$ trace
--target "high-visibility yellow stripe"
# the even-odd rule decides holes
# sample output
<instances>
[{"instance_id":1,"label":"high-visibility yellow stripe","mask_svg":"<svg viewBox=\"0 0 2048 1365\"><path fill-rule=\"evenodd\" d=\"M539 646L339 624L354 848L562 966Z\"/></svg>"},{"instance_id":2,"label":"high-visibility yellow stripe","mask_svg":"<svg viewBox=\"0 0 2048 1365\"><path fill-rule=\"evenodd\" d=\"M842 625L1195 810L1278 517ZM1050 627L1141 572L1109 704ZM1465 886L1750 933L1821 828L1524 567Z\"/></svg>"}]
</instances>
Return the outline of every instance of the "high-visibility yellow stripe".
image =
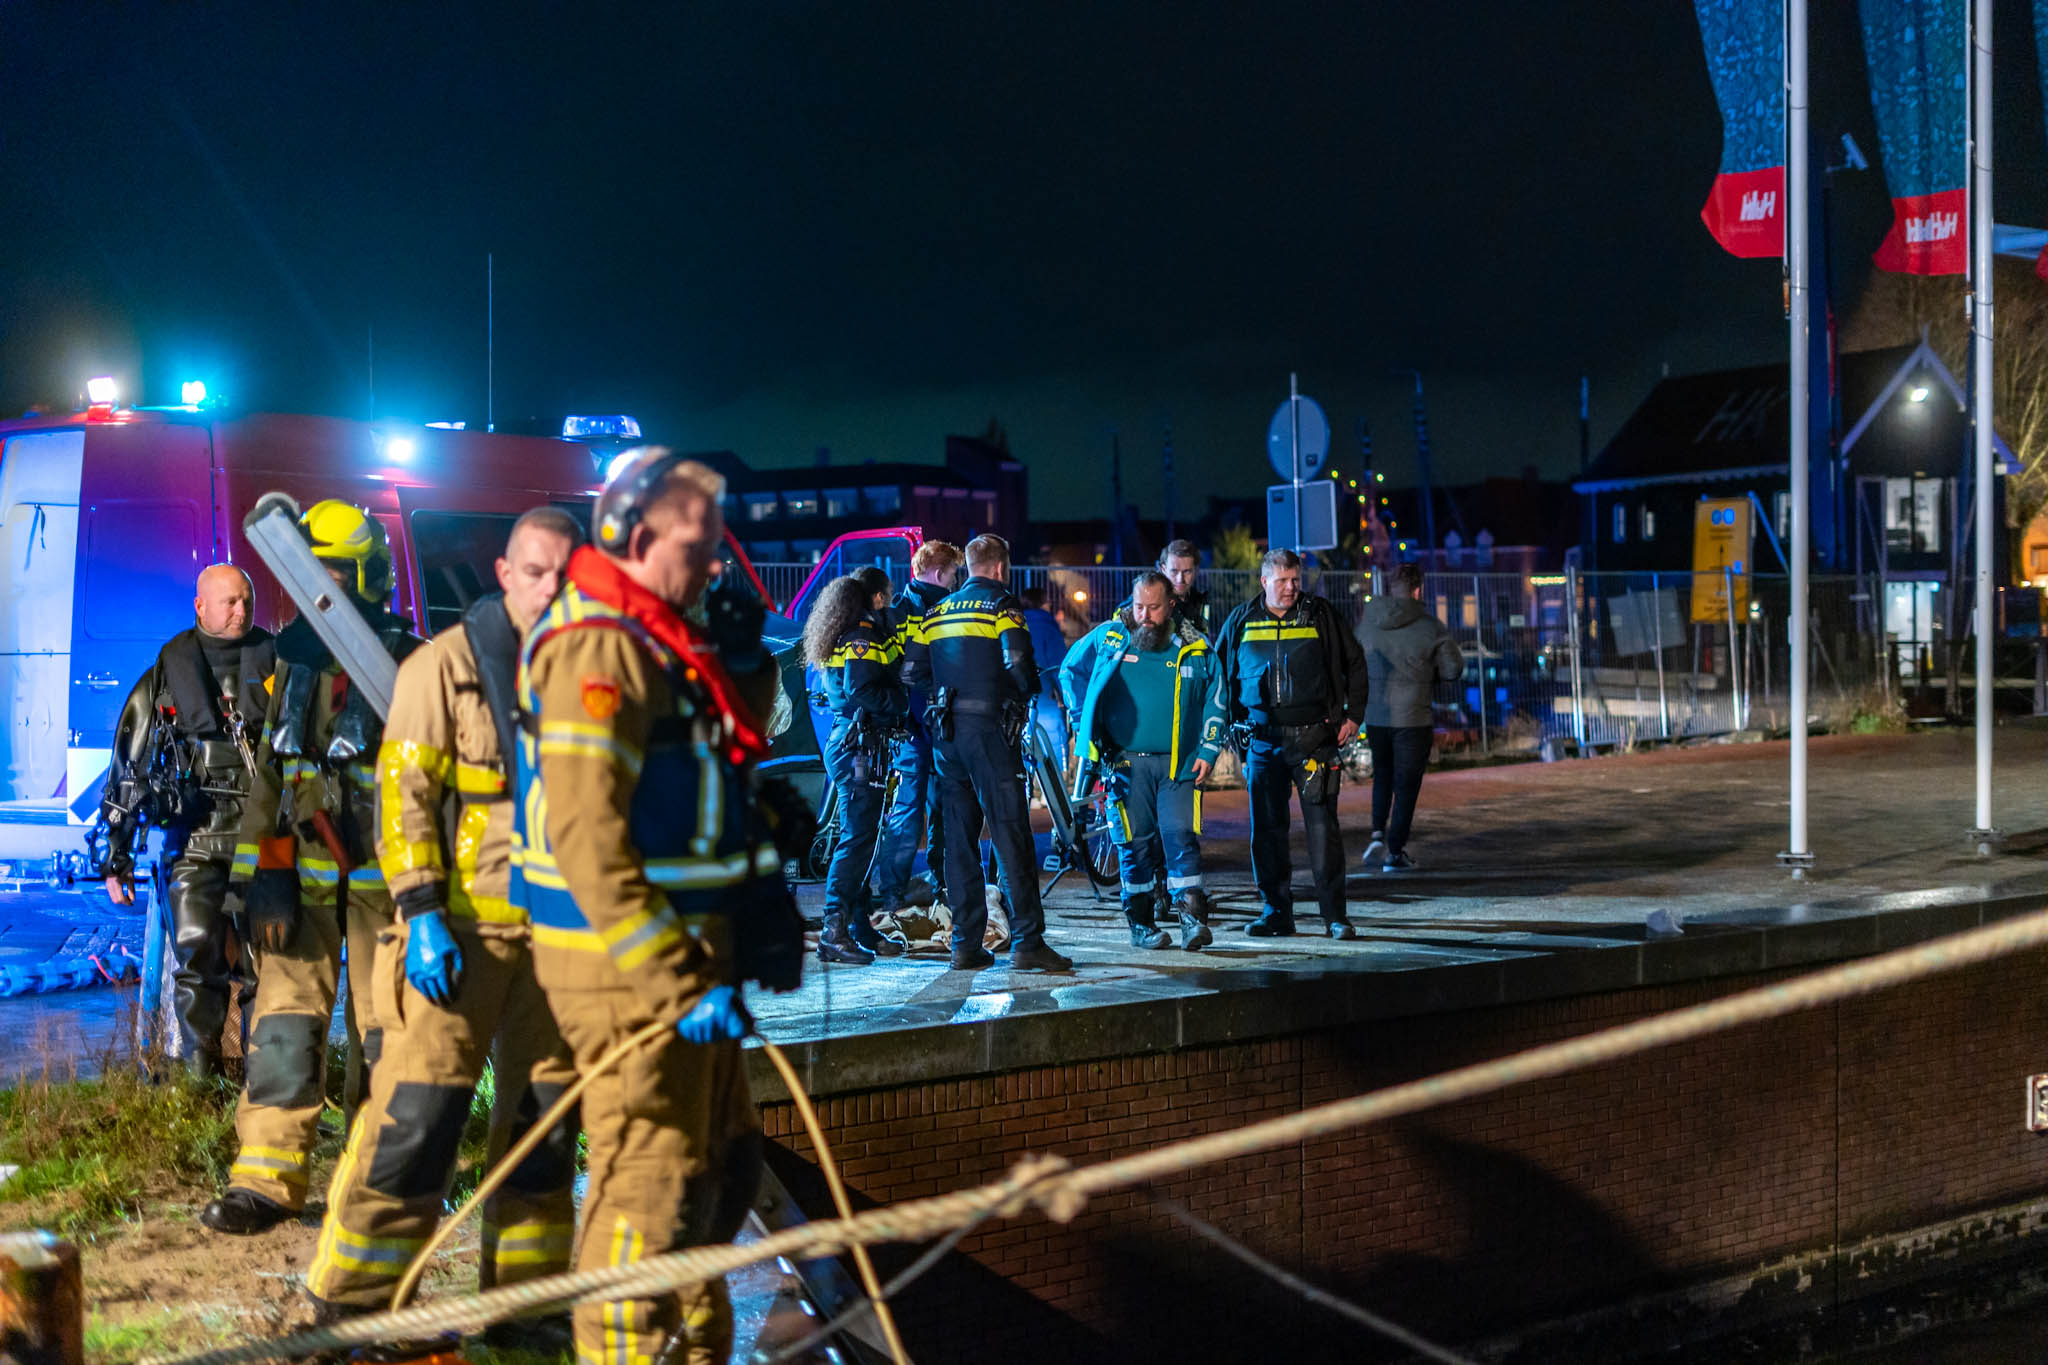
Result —
<instances>
[{"instance_id":1,"label":"high-visibility yellow stripe","mask_svg":"<svg viewBox=\"0 0 2048 1365\"><path fill-rule=\"evenodd\" d=\"M643 763L643 755L631 745L619 740L608 727L578 722L557 722L542 723L537 751L542 755L567 755L605 758L613 761L637 778Z\"/></svg>"},{"instance_id":2,"label":"high-visibility yellow stripe","mask_svg":"<svg viewBox=\"0 0 2048 1365\"><path fill-rule=\"evenodd\" d=\"M928 642L952 638L977 638L998 639L1007 627L1002 625L978 620L949 619L929 625L923 633L923 639Z\"/></svg>"},{"instance_id":3,"label":"high-visibility yellow stripe","mask_svg":"<svg viewBox=\"0 0 2048 1365\"><path fill-rule=\"evenodd\" d=\"M593 931L562 928L535 923L532 929L534 946L559 950L603 954L608 952L603 940Z\"/></svg>"},{"instance_id":4,"label":"high-visibility yellow stripe","mask_svg":"<svg viewBox=\"0 0 2048 1365\"><path fill-rule=\"evenodd\" d=\"M1252 622L1243 627L1242 640L1302 639L1317 639L1317 631L1313 625L1282 625L1276 622L1262 623Z\"/></svg>"},{"instance_id":5,"label":"high-visibility yellow stripe","mask_svg":"<svg viewBox=\"0 0 2048 1365\"><path fill-rule=\"evenodd\" d=\"M507 785L505 773L499 767L474 764L458 760L454 766L455 785L459 792L472 795L493 795L503 792Z\"/></svg>"},{"instance_id":6,"label":"high-visibility yellow stripe","mask_svg":"<svg viewBox=\"0 0 2048 1365\"><path fill-rule=\"evenodd\" d=\"M1198 787L1193 794L1193 820L1192 825L1193 833L1199 836L1202 832L1202 813L1203 793Z\"/></svg>"}]
</instances>

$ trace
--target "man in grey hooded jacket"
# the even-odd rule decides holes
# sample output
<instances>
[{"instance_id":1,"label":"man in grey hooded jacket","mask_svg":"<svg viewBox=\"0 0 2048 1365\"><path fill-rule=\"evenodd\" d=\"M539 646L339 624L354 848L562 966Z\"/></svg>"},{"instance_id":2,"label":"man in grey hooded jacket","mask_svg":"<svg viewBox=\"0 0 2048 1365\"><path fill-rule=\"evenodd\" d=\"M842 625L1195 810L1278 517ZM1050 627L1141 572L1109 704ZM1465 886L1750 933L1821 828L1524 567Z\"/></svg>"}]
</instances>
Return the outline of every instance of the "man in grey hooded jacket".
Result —
<instances>
[{"instance_id":1,"label":"man in grey hooded jacket","mask_svg":"<svg viewBox=\"0 0 2048 1365\"><path fill-rule=\"evenodd\" d=\"M1443 623L1425 609L1420 601L1424 576L1421 565L1406 562L1394 570L1392 592L1367 601L1357 633L1365 658L1369 681L1365 728L1373 760L1373 832L1364 860L1383 859L1386 872L1411 870L1416 866L1405 850L1433 741L1432 693L1435 682L1457 680L1463 672L1463 655Z\"/></svg>"}]
</instances>

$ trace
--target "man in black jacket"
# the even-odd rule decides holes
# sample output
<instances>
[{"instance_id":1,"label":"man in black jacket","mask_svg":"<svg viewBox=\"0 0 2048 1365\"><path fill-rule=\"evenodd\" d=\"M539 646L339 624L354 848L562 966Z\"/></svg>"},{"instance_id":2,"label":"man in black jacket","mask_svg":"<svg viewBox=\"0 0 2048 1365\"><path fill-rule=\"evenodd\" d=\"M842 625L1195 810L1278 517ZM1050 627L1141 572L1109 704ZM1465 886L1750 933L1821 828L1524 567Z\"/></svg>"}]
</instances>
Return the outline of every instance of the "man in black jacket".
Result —
<instances>
[{"instance_id":1,"label":"man in black jacket","mask_svg":"<svg viewBox=\"0 0 2048 1365\"><path fill-rule=\"evenodd\" d=\"M953 901L952 966L973 971L994 964L983 943L987 912L978 846L985 813L1010 914L1011 968L1066 971L1074 964L1045 944L1035 847L1024 790L1020 742L1031 699L1040 691L1040 681L1022 605L1007 587L1009 547L1000 537L983 534L965 547L968 581L926 613L906 646L905 680L913 690L927 683L933 688L934 739L946 830L946 888Z\"/></svg>"},{"instance_id":2,"label":"man in black jacket","mask_svg":"<svg viewBox=\"0 0 2048 1365\"><path fill-rule=\"evenodd\" d=\"M258 777L252 770L274 658L273 637L250 624L253 597L249 579L240 569L220 563L201 571L194 601L196 624L166 642L154 664L133 687L120 714L100 817L106 832L98 870L115 905L132 904L137 836L151 826L162 826L167 836L157 880L171 930L174 967L172 1002L176 1036L165 1039L165 1049L197 1077L218 1073L231 981L225 945L230 922L228 888L243 805ZM245 1012L254 992L245 964L243 981Z\"/></svg>"},{"instance_id":3,"label":"man in black jacket","mask_svg":"<svg viewBox=\"0 0 2048 1365\"><path fill-rule=\"evenodd\" d=\"M1263 595L1232 612L1218 636L1228 721L1244 755L1250 814L1253 869L1264 911L1245 931L1259 937L1293 935L1289 810L1290 793L1298 793L1312 876L1326 933L1341 940L1355 937L1345 912L1343 853L1336 807L1341 772L1336 751L1357 735L1366 705L1367 678L1358 644L1326 599L1301 590L1301 560L1292 550L1276 549L1266 554L1261 567Z\"/></svg>"}]
</instances>

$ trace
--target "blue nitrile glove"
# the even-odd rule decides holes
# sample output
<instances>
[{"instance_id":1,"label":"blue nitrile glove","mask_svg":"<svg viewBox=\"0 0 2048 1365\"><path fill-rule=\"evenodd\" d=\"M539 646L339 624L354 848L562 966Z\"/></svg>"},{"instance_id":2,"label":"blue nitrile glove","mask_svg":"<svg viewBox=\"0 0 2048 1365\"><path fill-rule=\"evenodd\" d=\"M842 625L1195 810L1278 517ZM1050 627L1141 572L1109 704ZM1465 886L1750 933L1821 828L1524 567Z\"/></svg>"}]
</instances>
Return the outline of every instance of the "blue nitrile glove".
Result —
<instances>
[{"instance_id":1,"label":"blue nitrile glove","mask_svg":"<svg viewBox=\"0 0 2048 1365\"><path fill-rule=\"evenodd\" d=\"M430 910L413 915L406 921L407 933L405 971L407 980L418 993L437 1006L449 1005L456 992L463 966L461 951L450 930L444 910Z\"/></svg>"},{"instance_id":2,"label":"blue nitrile glove","mask_svg":"<svg viewBox=\"0 0 2048 1365\"><path fill-rule=\"evenodd\" d=\"M706 1044L723 1040L741 1040L753 1031L754 1024L738 988L730 985L720 985L709 990L695 1007L677 1023L677 1031L685 1041L696 1044Z\"/></svg>"}]
</instances>

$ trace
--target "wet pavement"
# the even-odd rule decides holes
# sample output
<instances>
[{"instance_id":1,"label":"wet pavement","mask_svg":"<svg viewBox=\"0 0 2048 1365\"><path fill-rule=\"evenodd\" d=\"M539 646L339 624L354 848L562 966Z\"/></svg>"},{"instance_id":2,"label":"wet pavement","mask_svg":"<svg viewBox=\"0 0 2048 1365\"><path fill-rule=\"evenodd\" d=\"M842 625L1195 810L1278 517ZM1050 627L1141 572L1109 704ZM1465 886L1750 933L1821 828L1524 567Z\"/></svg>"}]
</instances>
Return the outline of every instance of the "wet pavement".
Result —
<instances>
[{"instance_id":1,"label":"wet pavement","mask_svg":"<svg viewBox=\"0 0 2048 1365\"><path fill-rule=\"evenodd\" d=\"M1339 943L1318 935L1299 838L1294 851L1301 937L1251 940L1241 930L1260 910L1249 869L1244 793L1226 790L1205 796L1203 848L1218 941L1203 952L1132 949L1113 888L1096 894L1073 872L1047 898L1048 940L1077 961L1072 974L952 971L937 947L863 968L811 964L799 992L750 999L766 1035L790 1045L957 1024L971 1026L1146 1002L1193 1002L1233 991L1371 979L1385 996L1398 974L1445 967L1498 968L1505 992L1539 963L1565 965L1586 949L1641 948L1640 954L1594 954L1585 989L1631 985L1663 949L1645 926L1654 911L1680 917L1686 941L1737 930L1823 932L1830 922L1977 902L1987 896L2048 898L2048 730L2021 723L1998 731L1994 813L2007 838L2000 852L1981 858L1965 836L1973 818L1972 732L1946 729L1908 735L1818 738L1812 743L1811 816L1816 867L1799 880L1775 861L1786 840L1786 744L1723 745L1576 761L1432 772L1411 846L1418 870L1386 875L1358 862L1370 821L1369 789L1361 783L1343 792L1348 910L1360 937ZM0 1077L103 1051L135 989L76 990L0 1001ZM139 940L140 920L73 894L68 912L0 890L0 952L109 929ZM822 888L803 886L799 898L815 916Z\"/></svg>"},{"instance_id":2,"label":"wet pavement","mask_svg":"<svg viewBox=\"0 0 2048 1365\"><path fill-rule=\"evenodd\" d=\"M785 1043L1230 990L1233 986L1538 958L1646 943L1651 915L1674 916L1688 937L1740 928L1814 926L1856 915L1964 904L1987 896L2048 896L2048 731L2010 726L1997 735L1993 813L2008 836L2001 852L1982 858L1965 836L1973 818L1972 732L1958 730L1813 740L1809 804L1816 867L1796 880L1775 859L1786 843L1786 744L1722 745L1571 762L1432 772L1425 785L1411 850L1420 867L1397 875L1368 869L1358 860L1370 823L1370 790L1362 783L1343 792L1348 911L1359 938L1342 943L1320 936L1296 828L1297 938L1251 940L1241 930L1261 909L1250 873L1243 792L1212 792L1204 798L1204 869L1215 904L1216 945L1200 952L1132 949L1113 888L1096 897L1071 873L1047 899L1048 940L1077 962L1073 974L1011 973L1003 964L975 973L952 971L936 947L862 968L813 964L800 992L751 999L767 1035ZM815 916L818 887L800 896Z\"/></svg>"}]
</instances>

